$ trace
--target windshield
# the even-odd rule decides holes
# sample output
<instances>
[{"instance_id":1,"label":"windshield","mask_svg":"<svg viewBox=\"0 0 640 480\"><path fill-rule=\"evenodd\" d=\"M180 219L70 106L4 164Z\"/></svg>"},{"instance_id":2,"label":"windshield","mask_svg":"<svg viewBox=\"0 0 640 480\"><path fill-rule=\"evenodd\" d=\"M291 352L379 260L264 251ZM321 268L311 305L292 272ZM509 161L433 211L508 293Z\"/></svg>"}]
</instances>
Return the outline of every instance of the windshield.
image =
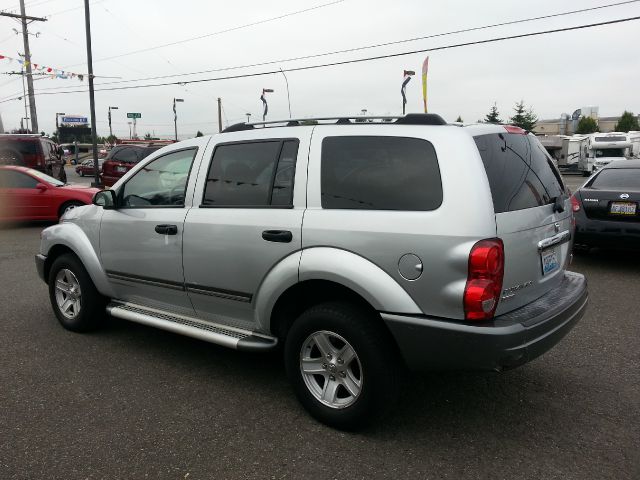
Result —
<instances>
[{"instance_id":1,"label":"windshield","mask_svg":"<svg viewBox=\"0 0 640 480\"><path fill-rule=\"evenodd\" d=\"M613 148L615 149L596 149L595 152L595 158L610 157L625 157L624 152L625 154L625 149L619 149Z\"/></svg>"},{"instance_id":2,"label":"windshield","mask_svg":"<svg viewBox=\"0 0 640 480\"><path fill-rule=\"evenodd\" d=\"M65 184L66 183L60 181L41 172L33 169L27 169L27 171L31 176L55 186L64 186Z\"/></svg>"},{"instance_id":3,"label":"windshield","mask_svg":"<svg viewBox=\"0 0 640 480\"><path fill-rule=\"evenodd\" d=\"M589 187L592 188L614 190L636 190L640 189L640 169L614 168L609 169L604 169L593 181Z\"/></svg>"}]
</instances>

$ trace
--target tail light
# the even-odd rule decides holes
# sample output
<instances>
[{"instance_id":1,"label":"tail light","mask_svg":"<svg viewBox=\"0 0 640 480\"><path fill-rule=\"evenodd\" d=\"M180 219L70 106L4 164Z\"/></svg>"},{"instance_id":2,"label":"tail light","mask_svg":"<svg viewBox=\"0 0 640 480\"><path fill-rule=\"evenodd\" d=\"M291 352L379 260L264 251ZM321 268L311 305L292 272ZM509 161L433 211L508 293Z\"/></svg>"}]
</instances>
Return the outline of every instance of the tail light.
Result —
<instances>
[{"instance_id":1,"label":"tail light","mask_svg":"<svg viewBox=\"0 0 640 480\"><path fill-rule=\"evenodd\" d=\"M488 239L479 241L473 246L469 255L468 278L465 288L463 301L466 320L479 321L493 318L501 294L504 272L504 245L500 239Z\"/></svg>"},{"instance_id":2,"label":"tail light","mask_svg":"<svg viewBox=\"0 0 640 480\"><path fill-rule=\"evenodd\" d=\"M571 203L572 207L572 210L574 213L580 211L580 204L574 193L570 198Z\"/></svg>"}]
</instances>

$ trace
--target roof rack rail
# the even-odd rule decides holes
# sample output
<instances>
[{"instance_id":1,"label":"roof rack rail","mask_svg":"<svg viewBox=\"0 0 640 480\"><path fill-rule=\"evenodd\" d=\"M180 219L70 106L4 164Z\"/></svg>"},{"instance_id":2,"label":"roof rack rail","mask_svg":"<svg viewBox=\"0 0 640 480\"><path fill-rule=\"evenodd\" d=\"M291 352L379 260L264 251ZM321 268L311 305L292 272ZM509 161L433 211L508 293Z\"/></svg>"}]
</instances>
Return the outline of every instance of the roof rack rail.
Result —
<instances>
[{"instance_id":1,"label":"roof rack rail","mask_svg":"<svg viewBox=\"0 0 640 480\"><path fill-rule=\"evenodd\" d=\"M250 130L256 127L293 126L304 126L324 124L378 124L383 123L387 124L420 125L447 125L447 122L440 116L436 114L408 114L404 116L364 116L360 115L352 116L301 118L277 120L249 123L239 123L229 126L221 132L225 133ZM378 123L373 121L378 119Z\"/></svg>"}]
</instances>

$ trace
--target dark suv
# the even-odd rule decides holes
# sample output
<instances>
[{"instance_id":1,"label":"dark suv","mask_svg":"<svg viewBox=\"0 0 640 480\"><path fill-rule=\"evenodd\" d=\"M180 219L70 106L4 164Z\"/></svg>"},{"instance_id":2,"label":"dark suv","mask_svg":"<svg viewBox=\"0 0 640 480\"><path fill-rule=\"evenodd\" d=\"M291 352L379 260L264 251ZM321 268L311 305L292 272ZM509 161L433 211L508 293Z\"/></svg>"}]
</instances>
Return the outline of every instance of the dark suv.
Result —
<instances>
[{"instance_id":1,"label":"dark suv","mask_svg":"<svg viewBox=\"0 0 640 480\"><path fill-rule=\"evenodd\" d=\"M0 165L16 165L31 168L51 175L53 171L53 166L61 161L60 158L57 145L50 139L36 134L4 134L0 136Z\"/></svg>"},{"instance_id":2,"label":"dark suv","mask_svg":"<svg viewBox=\"0 0 640 480\"><path fill-rule=\"evenodd\" d=\"M142 144L128 144L118 145L111 149L104 162L102 168L101 178L104 186L111 186L119 180L124 174L130 170L140 161L145 158L153 152L163 147L167 143L154 143L151 142Z\"/></svg>"}]
</instances>

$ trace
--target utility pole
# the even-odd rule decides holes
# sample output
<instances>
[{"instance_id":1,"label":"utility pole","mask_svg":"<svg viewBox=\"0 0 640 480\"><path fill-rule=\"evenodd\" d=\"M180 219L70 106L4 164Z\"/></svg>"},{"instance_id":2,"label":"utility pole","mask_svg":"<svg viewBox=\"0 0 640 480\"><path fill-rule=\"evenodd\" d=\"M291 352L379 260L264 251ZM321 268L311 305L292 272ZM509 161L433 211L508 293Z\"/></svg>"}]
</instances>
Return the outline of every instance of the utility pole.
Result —
<instances>
[{"instance_id":1,"label":"utility pole","mask_svg":"<svg viewBox=\"0 0 640 480\"><path fill-rule=\"evenodd\" d=\"M89 0L84 0L87 53L88 75L90 102L91 124L92 140L92 153L94 169L94 181L92 186L96 187L100 186L98 154L97 145L96 126L95 103L93 77L92 54L91 40L90 17Z\"/></svg>"},{"instance_id":2,"label":"utility pole","mask_svg":"<svg viewBox=\"0 0 640 480\"><path fill-rule=\"evenodd\" d=\"M176 143L178 141L177 124L177 117L176 102L184 102L184 99L178 98L174 98L173 101L174 122L174 127L175 139ZM135 118L134 121L135 123Z\"/></svg>"},{"instance_id":3,"label":"utility pole","mask_svg":"<svg viewBox=\"0 0 640 480\"><path fill-rule=\"evenodd\" d=\"M31 57L29 45L29 36L27 26L27 19L34 21L46 21L46 19L39 19L35 17L27 17L25 11L25 4L24 0L20 0L20 2L22 29L24 48L24 64L26 69L27 83L29 98L29 103L31 119L31 129L32 133L38 133L39 131L35 101L31 63Z\"/></svg>"},{"instance_id":4,"label":"utility pole","mask_svg":"<svg viewBox=\"0 0 640 480\"><path fill-rule=\"evenodd\" d=\"M218 104L218 116L219 132L222 132L222 123L221 100L220 96L217 100Z\"/></svg>"},{"instance_id":5,"label":"utility pole","mask_svg":"<svg viewBox=\"0 0 640 480\"><path fill-rule=\"evenodd\" d=\"M247 124L251 122L250 121L251 113L247 113L245 114L247 117L247 122L246 122Z\"/></svg>"},{"instance_id":6,"label":"utility pole","mask_svg":"<svg viewBox=\"0 0 640 480\"><path fill-rule=\"evenodd\" d=\"M119 109L116 107L109 106L108 109L108 120L110 135L110 137L113 137L112 129L112 125L111 110Z\"/></svg>"}]
</instances>

